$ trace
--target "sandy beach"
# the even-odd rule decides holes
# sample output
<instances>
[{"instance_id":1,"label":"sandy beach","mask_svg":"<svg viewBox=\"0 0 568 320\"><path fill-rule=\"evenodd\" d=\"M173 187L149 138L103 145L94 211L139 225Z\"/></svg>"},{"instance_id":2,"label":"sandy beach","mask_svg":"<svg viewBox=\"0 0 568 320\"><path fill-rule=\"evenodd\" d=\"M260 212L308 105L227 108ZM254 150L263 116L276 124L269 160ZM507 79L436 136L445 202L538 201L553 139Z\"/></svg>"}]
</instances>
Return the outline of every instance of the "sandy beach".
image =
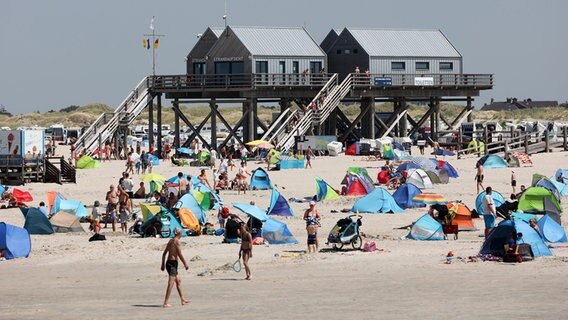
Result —
<instances>
[{"instance_id":1,"label":"sandy beach","mask_svg":"<svg viewBox=\"0 0 568 320\"><path fill-rule=\"evenodd\" d=\"M553 248L554 257L542 257L530 262L518 264L495 262L468 262L468 257L477 254L483 242L483 219L474 219L479 231L461 232L458 240L430 241L412 241L404 238L409 231L399 228L409 225L425 213L426 209L409 209L399 214L364 214L362 228L367 240L375 241L379 250L373 253L351 250L336 252L326 250L314 255L305 254L306 233L302 214L308 205L304 203L291 203L296 215L290 219L278 218L286 223L299 242L295 245L260 245L254 247L252 262L253 281L244 281L244 270L236 274L230 266L238 257L239 245L221 244L222 237L210 236L186 237L182 239L183 253L189 261L189 271L180 269L184 291L191 300L189 305L181 306L176 291L171 294L172 309L161 308L168 274L160 271L161 254L168 240L130 236L104 229L107 241L87 242L92 233L74 234L32 235L32 251L29 258L0 262L0 319L188 319L249 319L257 317L273 319L453 319L505 318L513 316L517 319L562 319L566 314L568 246ZM312 161L313 169L270 171L270 178L286 198L300 198L315 195L315 177L319 176L338 189L347 168L351 166L365 167L375 180L382 162L364 161L363 157L342 156L336 157L318 157ZM78 184L28 184L20 188L32 192L35 206L46 199L46 191L54 190L90 206L96 200L103 202L109 184L116 184L125 165L123 161L103 162L100 169L77 170ZM471 208L475 207L476 188L474 180L476 158L446 157L461 175L447 184L438 184L428 191L442 194L449 200L461 200ZM559 168L568 166L568 152L532 155L533 167L515 168L519 184L530 185L533 172L551 176ZM340 201L317 203L322 219L318 237L322 249L329 249L324 243L335 222L348 214L330 212L351 207L358 198L342 197ZM486 169L484 184L508 196L511 192L510 169ZM254 201L261 209L269 206L270 190L237 195L236 191L220 192L225 204ZM181 171L195 175L200 168L174 166L166 161L153 169L167 178ZM18 208L0 210L0 221L23 227L24 219ZM445 264L445 256L450 249L456 256L452 264ZM216 211L208 212L208 220L217 226ZM249 171L260 165L249 161ZM562 201L564 212L568 209L568 201ZM135 186L140 181L138 176L133 176ZM231 207L233 213L245 216Z\"/></svg>"}]
</instances>

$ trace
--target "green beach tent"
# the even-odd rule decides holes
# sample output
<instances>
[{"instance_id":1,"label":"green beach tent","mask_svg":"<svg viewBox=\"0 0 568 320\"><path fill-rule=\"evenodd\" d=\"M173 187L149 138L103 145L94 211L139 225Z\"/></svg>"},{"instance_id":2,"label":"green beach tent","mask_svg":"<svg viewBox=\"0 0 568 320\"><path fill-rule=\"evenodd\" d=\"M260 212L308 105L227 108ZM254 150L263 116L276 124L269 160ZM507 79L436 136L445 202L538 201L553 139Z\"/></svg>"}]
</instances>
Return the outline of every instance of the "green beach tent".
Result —
<instances>
[{"instance_id":1,"label":"green beach tent","mask_svg":"<svg viewBox=\"0 0 568 320\"><path fill-rule=\"evenodd\" d=\"M326 182L322 179L318 177L316 177L316 197L317 201L332 200L339 200L340 198L337 192Z\"/></svg>"},{"instance_id":2,"label":"green beach tent","mask_svg":"<svg viewBox=\"0 0 568 320\"><path fill-rule=\"evenodd\" d=\"M79 169L88 169L99 168L100 166L100 161L94 159L87 155L84 155L77 161L76 166Z\"/></svg>"},{"instance_id":3,"label":"green beach tent","mask_svg":"<svg viewBox=\"0 0 568 320\"><path fill-rule=\"evenodd\" d=\"M531 187L524 192L519 200L518 206L518 210L525 212L535 212L544 213L545 209L545 203L550 203L557 212L562 212L561 207L557 199L553 193L549 190L543 187Z\"/></svg>"}]
</instances>

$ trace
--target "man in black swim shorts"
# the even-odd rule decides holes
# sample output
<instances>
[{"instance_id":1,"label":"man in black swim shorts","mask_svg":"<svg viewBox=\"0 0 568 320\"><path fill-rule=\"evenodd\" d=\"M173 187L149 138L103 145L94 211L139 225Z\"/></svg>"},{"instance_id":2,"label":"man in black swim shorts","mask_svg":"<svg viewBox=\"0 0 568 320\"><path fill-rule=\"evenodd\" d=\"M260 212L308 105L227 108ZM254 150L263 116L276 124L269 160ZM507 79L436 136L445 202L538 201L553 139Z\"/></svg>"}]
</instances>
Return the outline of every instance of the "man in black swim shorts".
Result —
<instances>
[{"instance_id":1,"label":"man in black swim shorts","mask_svg":"<svg viewBox=\"0 0 568 320\"><path fill-rule=\"evenodd\" d=\"M172 307L168 302L174 282L180 295L181 303L183 305L187 304L191 301L185 299L182 292L181 284L181 280L178 276L178 257L182 262L186 270L188 270L188 266L182 253L181 246L179 240L182 234L180 229L175 229L174 233L175 237L169 241L163 253L162 258L161 269L162 271L166 270L169 276L167 289L163 306L165 308ZM167 257L167 263L166 260L166 255Z\"/></svg>"}]
</instances>

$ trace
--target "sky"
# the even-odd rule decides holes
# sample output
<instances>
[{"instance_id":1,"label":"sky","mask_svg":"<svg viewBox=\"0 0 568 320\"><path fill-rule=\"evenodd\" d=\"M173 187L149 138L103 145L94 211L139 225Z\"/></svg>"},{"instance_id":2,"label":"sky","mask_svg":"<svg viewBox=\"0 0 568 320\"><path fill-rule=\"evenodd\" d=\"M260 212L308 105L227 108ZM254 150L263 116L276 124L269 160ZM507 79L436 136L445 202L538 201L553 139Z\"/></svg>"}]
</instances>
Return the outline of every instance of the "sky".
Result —
<instances>
[{"instance_id":1,"label":"sky","mask_svg":"<svg viewBox=\"0 0 568 320\"><path fill-rule=\"evenodd\" d=\"M495 87L476 98L474 105L479 107L491 99L500 100L511 97L522 99L568 101L568 40L565 16L568 11L568 1L483 0L469 1L447 0L279 0L201 0L133 1L99 0L95 1L51 0L0 0L0 102L10 113L17 114L60 109L67 106L102 103L117 107L142 78L152 72L151 50L142 48L143 35L150 32L150 20L154 15L156 32L164 35L157 50L156 74L185 74L185 57L197 40L197 36L209 26L224 26L222 17L227 7L228 24L236 26L304 26L317 41L321 42L330 29L347 27L441 29L463 56L465 73L495 73Z\"/></svg>"}]
</instances>

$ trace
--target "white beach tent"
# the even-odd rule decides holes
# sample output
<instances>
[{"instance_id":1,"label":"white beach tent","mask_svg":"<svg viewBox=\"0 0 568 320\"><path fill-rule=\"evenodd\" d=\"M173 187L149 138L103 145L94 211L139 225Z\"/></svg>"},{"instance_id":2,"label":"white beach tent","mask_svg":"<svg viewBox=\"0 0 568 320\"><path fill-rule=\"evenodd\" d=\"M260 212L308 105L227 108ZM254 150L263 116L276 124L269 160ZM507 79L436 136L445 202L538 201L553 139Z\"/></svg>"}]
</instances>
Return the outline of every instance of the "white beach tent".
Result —
<instances>
[{"instance_id":1,"label":"white beach tent","mask_svg":"<svg viewBox=\"0 0 568 320\"><path fill-rule=\"evenodd\" d=\"M418 188L423 189L433 188L433 184L427 173L424 170L420 169L412 169L414 170L409 170L408 175L406 181L407 183L411 183L418 187Z\"/></svg>"}]
</instances>

